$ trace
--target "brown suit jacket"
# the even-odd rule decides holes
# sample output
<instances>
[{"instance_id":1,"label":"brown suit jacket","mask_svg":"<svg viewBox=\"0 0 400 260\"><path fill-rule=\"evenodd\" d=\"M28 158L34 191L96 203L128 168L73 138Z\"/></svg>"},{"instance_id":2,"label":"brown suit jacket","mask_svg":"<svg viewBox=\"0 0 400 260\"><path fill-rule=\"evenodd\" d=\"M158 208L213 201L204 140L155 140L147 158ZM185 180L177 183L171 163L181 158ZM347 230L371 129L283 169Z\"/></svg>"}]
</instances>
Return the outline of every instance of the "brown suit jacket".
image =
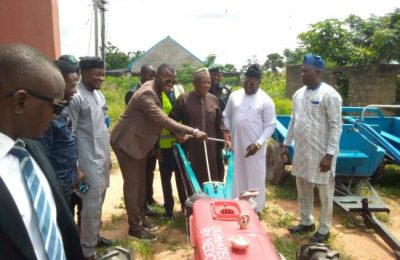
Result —
<instances>
[{"instance_id":1,"label":"brown suit jacket","mask_svg":"<svg viewBox=\"0 0 400 260\"><path fill-rule=\"evenodd\" d=\"M112 131L110 141L113 149L117 148L121 149L130 156L136 159L142 159L146 157L148 153L154 146L160 135L162 128L166 128L172 132L183 135L184 134L192 134L194 130L193 128L177 123L177 122L165 115L161 108L161 103L154 81L147 81L136 91L117 124Z\"/></svg>"}]
</instances>

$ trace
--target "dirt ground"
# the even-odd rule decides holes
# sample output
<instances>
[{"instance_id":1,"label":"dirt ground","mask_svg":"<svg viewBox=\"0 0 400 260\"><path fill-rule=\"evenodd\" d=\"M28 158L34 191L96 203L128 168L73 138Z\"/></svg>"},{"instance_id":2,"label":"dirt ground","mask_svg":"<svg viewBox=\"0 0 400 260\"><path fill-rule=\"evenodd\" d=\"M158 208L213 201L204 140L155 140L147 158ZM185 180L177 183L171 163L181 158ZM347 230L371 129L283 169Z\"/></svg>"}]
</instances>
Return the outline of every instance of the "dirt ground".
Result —
<instances>
[{"instance_id":1,"label":"dirt ground","mask_svg":"<svg viewBox=\"0 0 400 260\"><path fill-rule=\"evenodd\" d=\"M331 228L332 240L331 245L343 255L347 259L354 259L373 260L394 259L392 252L383 240L373 232L366 229L364 225L359 225L353 228L349 228L344 226L346 215L335 209L334 213L332 229ZM101 234L112 239L125 240L127 237L128 226L125 214L125 210L120 208L123 202L122 197L122 178L119 169L111 171L110 187L107 192L106 199L103 208L103 228L108 224L114 216L122 216L119 221L115 223L116 227L111 230L102 230ZM170 246L186 240L185 234L175 229L169 229L165 227L157 231L158 235L158 240L168 240L168 243L157 243L157 252L153 259L173 260L186 259L192 259L193 252L189 245L176 247ZM400 238L400 209L399 202L385 198L385 202L391 210L389 221L385 224L395 237ZM272 208L280 210L288 213L298 219L297 201L275 200L266 202ZM263 225L268 234L273 238L294 239L287 232L286 228L278 228L271 225L264 220ZM159 174L156 170L154 182L154 196L158 202L162 202L162 193ZM318 208L316 208L314 216L318 216ZM176 211L179 207L179 204L174 206ZM303 238L305 244L308 238ZM296 219L293 224L297 223Z\"/></svg>"}]
</instances>

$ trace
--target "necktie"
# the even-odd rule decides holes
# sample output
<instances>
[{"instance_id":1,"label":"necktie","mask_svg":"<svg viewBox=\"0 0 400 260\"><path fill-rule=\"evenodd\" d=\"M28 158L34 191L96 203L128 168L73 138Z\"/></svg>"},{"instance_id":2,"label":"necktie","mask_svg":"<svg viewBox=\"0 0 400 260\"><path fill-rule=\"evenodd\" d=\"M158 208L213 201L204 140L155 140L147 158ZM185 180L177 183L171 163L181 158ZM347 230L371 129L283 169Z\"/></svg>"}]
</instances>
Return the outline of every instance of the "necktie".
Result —
<instances>
[{"instance_id":1,"label":"necktie","mask_svg":"<svg viewBox=\"0 0 400 260\"><path fill-rule=\"evenodd\" d=\"M50 206L45 193L31 161L29 152L24 148L24 144L22 141L18 141L9 152L11 154L15 156L19 159L21 170L23 176L30 194L31 201L36 212L39 230L49 260L59 260L66 259L63 247L62 246L62 239L56 225L56 220L51 218L50 210Z\"/></svg>"}]
</instances>

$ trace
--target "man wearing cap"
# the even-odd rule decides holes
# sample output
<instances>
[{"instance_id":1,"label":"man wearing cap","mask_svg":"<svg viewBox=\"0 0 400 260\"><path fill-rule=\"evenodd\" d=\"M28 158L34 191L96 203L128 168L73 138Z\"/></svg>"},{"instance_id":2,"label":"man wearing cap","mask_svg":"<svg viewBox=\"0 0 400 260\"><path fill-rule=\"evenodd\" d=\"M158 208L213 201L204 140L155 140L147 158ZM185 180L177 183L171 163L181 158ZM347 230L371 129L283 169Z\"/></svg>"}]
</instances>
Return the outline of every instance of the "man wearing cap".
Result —
<instances>
[{"instance_id":1,"label":"man wearing cap","mask_svg":"<svg viewBox=\"0 0 400 260\"><path fill-rule=\"evenodd\" d=\"M170 113L170 117L187 125L205 132L210 137L221 139L223 126L222 121L222 112L219 106L218 99L214 96L208 93L210 86L210 75L207 68L203 68L196 71L193 76L194 91L180 95L175 103L173 108ZM201 186L204 182L213 181L220 181L218 177L224 174L217 171L222 169L218 168L217 142L208 142L207 146L208 162L211 180L209 180L208 174L206 157L203 143L193 139L189 139L183 144L183 148L199 183Z\"/></svg>"},{"instance_id":2,"label":"man wearing cap","mask_svg":"<svg viewBox=\"0 0 400 260\"><path fill-rule=\"evenodd\" d=\"M211 83L209 93L217 97L220 105L221 113L225 109L229 96L231 93L231 86L225 85L220 82L223 76L223 70L224 66L219 64L212 64L209 68ZM224 143L217 143L217 159L218 175L219 173L218 180L220 181L224 181L224 172L223 153ZM223 135L230 136L225 130Z\"/></svg>"},{"instance_id":3,"label":"man wearing cap","mask_svg":"<svg viewBox=\"0 0 400 260\"><path fill-rule=\"evenodd\" d=\"M224 66L219 64L212 64L208 69L210 74L211 84L209 91L210 94L212 94L217 97L220 105L221 111L223 111L224 110L230 94L231 94L231 90L230 86L220 83L221 80L223 75L223 70Z\"/></svg>"},{"instance_id":4,"label":"man wearing cap","mask_svg":"<svg viewBox=\"0 0 400 260\"><path fill-rule=\"evenodd\" d=\"M82 79L78 85L78 92L72 99L68 108L68 114L72 122L72 127L75 131L77 139L78 159L79 168L85 175L85 181L91 188L84 193L79 192L79 196L82 198L83 206L81 216L81 239L84 256L90 259L96 257L96 249L101 223L101 214L106 190L109 184L110 157L109 144L109 136L105 122L106 111L107 111L106 101L102 93L99 91L104 80L105 74L104 63L99 57L85 57L80 59L80 66ZM110 240L100 239L100 243L111 244Z\"/></svg>"},{"instance_id":5,"label":"man wearing cap","mask_svg":"<svg viewBox=\"0 0 400 260\"><path fill-rule=\"evenodd\" d=\"M321 80L321 75L324 68L324 62L321 57L310 54L304 55L303 65L301 71L301 78L305 86L296 91L293 97L293 108L290 122L287 134L282 150L281 155L285 161L288 157L288 148L294 141L294 156L292 164L292 175L296 176L296 181L298 196L300 215L300 221L299 225L289 228L290 234L299 234L314 231L315 227L312 214L314 195L314 187L317 187L321 203L319 225L318 229L311 239L311 242L325 242L329 237L329 231L331 224L333 203L334 185L334 179L336 164L336 160L339 149L339 141L342 129L341 124L342 119L341 114L342 99L336 90Z\"/></svg>"},{"instance_id":6,"label":"man wearing cap","mask_svg":"<svg viewBox=\"0 0 400 260\"><path fill-rule=\"evenodd\" d=\"M271 98L263 91L259 87L261 81L262 73L259 64L253 64L247 69L243 83L243 88L233 92L230 96L226 107L223 113L224 122L226 127L230 130L234 155L234 173L233 196L238 197L241 192L256 188L260 191L256 198L257 206L257 211L260 215L265 206L265 182L266 170L265 166L266 150L266 142L274 132L276 123L275 107Z\"/></svg>"},{"instance_id":7,"label":"man wearing cap","mask_svg":"<svg viewBox=\"0 0 400 260\"><path fill-rule=\"evenodd\" d=\"M71 128L71 123L65 110L65 108L58 117L50 122L50 124L39 140L43 144L51 163L57 174L67 202L69 205L71 202L72 189L78 177L77 160L76 138ZM72 64L60 58L54 62L59 69L64 79L66 86L64 94L64 99L68 102L70 102L73 96L77 91L76 88L78 81L78 76L76 72L79 64Z\"/></svg>"}]
</instances>

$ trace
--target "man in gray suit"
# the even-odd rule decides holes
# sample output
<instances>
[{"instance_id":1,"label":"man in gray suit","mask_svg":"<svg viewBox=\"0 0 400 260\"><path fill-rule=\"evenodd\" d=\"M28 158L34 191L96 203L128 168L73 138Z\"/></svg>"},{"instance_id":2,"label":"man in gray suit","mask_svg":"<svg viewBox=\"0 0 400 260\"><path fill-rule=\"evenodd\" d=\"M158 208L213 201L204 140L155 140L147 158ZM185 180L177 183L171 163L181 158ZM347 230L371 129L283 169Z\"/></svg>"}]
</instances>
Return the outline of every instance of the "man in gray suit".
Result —
<instances>
[{"instance_id":1,"label":"man in gray suit","mask_svg":"<svg viewBox=\"0 0 400 260\"><path fill-rule=\"evenodd\" d=\"M54 117L60 113L65 105L64 96L65 83L63 77L55 65L35 50L25 45L15 44L0 47L0 209L0 259L48 259L54 255L53 247L49 247L50 241L56 241L59 254L56 259L83 259L78 233L55 173L40 143L36 141L20 138L28 138L35 139L39 137ZM40 188L38 194L42 195L40 201L45 205L47 210L40 211L39 207L32 202L34 187L24 180L30 175ZM45 222L56 230L55 235L46 241L43 228ZM38 219L41 213L46 216L46 220L40 226ZM14 153L15 150L23 151L24 156L29 155L22 160L21 154ZM26 168L27 164L34 167Z\"/></svg>"},{"instance_id":2,"label":"man in gray suit","mask_svg":"<svg viewBox=\"0 0 400 260\"><path fill-rule=\"evenodd\" d=\"M207 134L198 130L178 123L164 114L161 108L161 97L162 91L167 93L171 91L176 81L176 72L169 64L162 64L158 69L156 77L154 81L147 81L136 93L132 98L124 112L120 120L114 128L111 134L111 145L115 153L119 163L124 181L123 187L125 204L128 216L129 229L128 234L128 238L155 241L157 237L149 231L154 231L155 227L146 221L144 214L146 165L148 152L153 148L158 139L163 127L174 133L182 135L187 134L191 134L197 139L208 139Z\"/></svg>"}]
</instances>

